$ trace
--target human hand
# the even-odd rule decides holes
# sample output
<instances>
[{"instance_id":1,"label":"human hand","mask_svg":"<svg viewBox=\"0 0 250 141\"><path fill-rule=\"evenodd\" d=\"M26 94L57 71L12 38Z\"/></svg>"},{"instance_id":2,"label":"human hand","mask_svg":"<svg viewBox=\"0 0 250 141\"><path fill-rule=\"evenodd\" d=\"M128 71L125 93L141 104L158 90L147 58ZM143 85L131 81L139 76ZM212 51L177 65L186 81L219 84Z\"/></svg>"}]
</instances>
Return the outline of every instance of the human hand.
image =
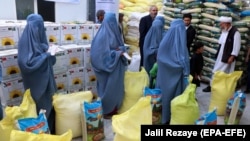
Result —
<instances>
[{"instance_id":1,"label":"human hand","mask_svg":"<svg viewBox=\"0 0 250 141\"><path fill-rule=\"evenodd\" d=\"M228 60L228 64L231 64L234 60L234 56L232 55L231 55Z\"/></svg>"}]
</instances>

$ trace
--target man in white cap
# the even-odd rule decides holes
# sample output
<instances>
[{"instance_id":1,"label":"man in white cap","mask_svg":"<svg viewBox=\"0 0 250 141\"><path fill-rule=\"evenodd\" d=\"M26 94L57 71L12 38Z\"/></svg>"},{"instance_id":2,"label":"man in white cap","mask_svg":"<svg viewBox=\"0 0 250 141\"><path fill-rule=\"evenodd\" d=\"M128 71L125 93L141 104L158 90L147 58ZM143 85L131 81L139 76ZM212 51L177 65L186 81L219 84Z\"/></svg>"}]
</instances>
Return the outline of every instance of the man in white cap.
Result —
<instances>
[{"instance_id":1,"label":"man in white cap","mask_svg":"<svg viewBox=\"0 0 250 141\"><path fill-rule=\"evenodd\" d=\"M217 71L222 71L226 73L230 73L234 71L235 68L236 58L238 55L240 50L241 44L241 37L239 32L235 26L232 26L232 19L231 17L227 17L223 16L219 18L220 23L221 33L218 43L220 44L220 46L217 51L216 57L216 61L212 72L214 73ZM203 92L209 92L211 91L211 87L209 85L207 88L203 89Z\"/></svg>"}]
</instances>

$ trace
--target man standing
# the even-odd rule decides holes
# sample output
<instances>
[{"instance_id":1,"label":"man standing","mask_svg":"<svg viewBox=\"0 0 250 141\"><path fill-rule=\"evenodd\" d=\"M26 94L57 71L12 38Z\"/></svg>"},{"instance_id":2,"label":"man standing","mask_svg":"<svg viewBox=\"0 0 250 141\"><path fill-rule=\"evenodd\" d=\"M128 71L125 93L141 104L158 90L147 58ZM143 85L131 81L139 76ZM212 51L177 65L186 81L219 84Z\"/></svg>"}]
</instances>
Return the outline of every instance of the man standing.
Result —
<instances>
[{"instance_id":1,"label":"man standing","mask_svg":"<svg viewBox=\"0 0 250 141\"><path fill-rule=\"evenodd\" d=\"M119 20L118 18L119 24L118 22L119 27L119 31L120 31L123 42L125 42L124 34L123 27L123 22L124 14L123 13L119 13Z\"/></svg>"},{"instance_id":2,"label":"man standing","mask_svg":"<svg viewBox=\"0 0 250 141\"><path fill-rule=\"evenodd\" d=\"M1 96L0 98L0 122L3 118L3 110L1 102Z\"/></svg>"},{"instance_id":3,"label":"man standing","mask_svg":"<svg viewBox=\"0 0 250 141\"><path fill-rule=\"evenodd\" d=\"M223 16L219 18L221 30L222 30L221 35L218 42L220 45L219 49L218 49L216 57L216 61L212 72L214 73L217 71L222 71L226 73L231 73L233 72L235 68L236 58L238 55L240 50L241 44L241 37L239 32L235 26L232 26L232 19L231 17L227 17ZM207 88L203 89L203 92L211 92L211 88L209 85Z\"/></svg>"},{"instance_id":4,"label":"man standing","mask_svg":"<svg viewBox=\"0 0 250 141\"><path fill-rule=\"evenodd\" d=\"M101 9L102 10L98 10L96 14L97 19L97 23L101 24L104 18L105 11Z\"/></svg>"},{"instance_id":5,"label":"man standing","mask_svg":"<svg viewBox=\"0 0 250 141\"><path fill-rule=\"evenodd\" d=\"M196 30L194 28L191 24L192 16L190 13L185 14L183 15L183 19L185 24L187 37L187 46L189 53L190 56L190 51L191 45L194 40L196 34Z\"/></svg>"},{"instance_id":6,"label":"man standing","mask_svg":"<svg viewBox=\"0 0 250 141\"><path fill-rule=\"evenodd\" d=\"M248 47L248 50L246 56L245 61L247 65L247 77L246 88L244 92L246 93L250 93L250 57L249 59L250 53L250 45L246 46Z\"/></svg>"},{"instance_id":7,"label":"man standing","mask_svg":"<svg viewBox=\"0 0 250 141\"><path fill-rule=\"evenodd\" d=\"M141 18L139 25L139 30L140 36L139 41L140 53L141 57L140 66L143 66L143 46L145 37L147 33L150 28L155 17L157 16L158 12L158 8L156 6L152 5L151 7L150 5L149 11L149 15L147 15Z\"/></svg>"}]
</instances>

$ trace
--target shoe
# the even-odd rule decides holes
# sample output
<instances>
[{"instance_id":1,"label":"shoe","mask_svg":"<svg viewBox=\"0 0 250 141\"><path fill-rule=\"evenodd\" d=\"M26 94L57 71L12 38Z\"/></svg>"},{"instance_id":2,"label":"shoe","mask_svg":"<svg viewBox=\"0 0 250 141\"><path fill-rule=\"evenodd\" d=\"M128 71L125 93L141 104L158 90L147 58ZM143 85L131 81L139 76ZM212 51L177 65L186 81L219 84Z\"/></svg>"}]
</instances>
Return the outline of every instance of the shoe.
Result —
<instances>
[{"instance_id":1,"label":"shoe","mask_svg":"<svg viewBox=\"0 0 250 141\"><path fill-rule=\"evenodd\" d=\"M211 86L208 86L201 91L205 92L211 92Z\"/></svg>"}]
</instances>

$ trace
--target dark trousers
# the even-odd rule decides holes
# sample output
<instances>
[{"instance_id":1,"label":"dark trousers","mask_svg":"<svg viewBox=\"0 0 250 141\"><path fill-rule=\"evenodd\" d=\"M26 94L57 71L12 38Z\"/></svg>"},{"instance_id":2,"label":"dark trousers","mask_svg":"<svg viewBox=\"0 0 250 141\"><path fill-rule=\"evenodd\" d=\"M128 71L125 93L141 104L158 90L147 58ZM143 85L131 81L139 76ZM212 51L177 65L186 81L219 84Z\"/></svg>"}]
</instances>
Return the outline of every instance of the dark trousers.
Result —
<instances>
[{"instance_id":1,"label":"dark trousers","mask_svg":"<svg viewBox=\"0 0 250 141\"><path fill-rule=\"evenodd\" d=\"M247 64L247 77L246 90L250 90L250 59Z\"/></svg>"},{"instance_id":2,"label":"dark trousers","mask_svg":"<svg viewBox=\"0 0 250 141\"><path fill-rule=\"evenodd\" d=\"M3 116L3 111L1 101L1 97L0 100L0 120L2 120Z\"/></svg>"},{"instance_id":3,"label":"dark trousers","mask_svg":"<svg viewBox=\"0 0 250 141\"><path fill-rule=\"evenodd\" d=\"M143 46L140 46L140 54L141 58L140 63L140 67L144 66L143 65Z\"/></svg>"}]
</instances>

